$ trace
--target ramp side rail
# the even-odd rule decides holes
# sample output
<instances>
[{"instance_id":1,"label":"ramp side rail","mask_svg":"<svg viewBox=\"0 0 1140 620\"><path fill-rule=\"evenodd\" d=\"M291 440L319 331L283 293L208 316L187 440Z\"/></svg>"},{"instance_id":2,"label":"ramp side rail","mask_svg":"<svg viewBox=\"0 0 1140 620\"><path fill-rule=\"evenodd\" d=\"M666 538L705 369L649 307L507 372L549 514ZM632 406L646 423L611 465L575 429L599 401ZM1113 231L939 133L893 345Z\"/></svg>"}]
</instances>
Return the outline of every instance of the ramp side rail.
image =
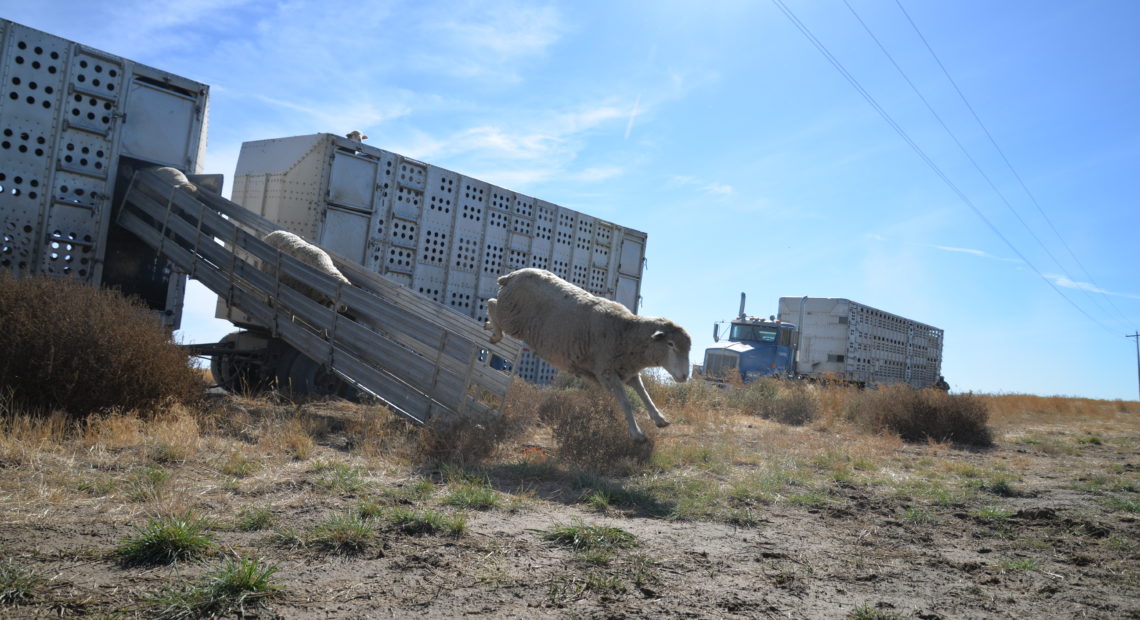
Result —
<instances>
[{"instance_id":1,"label":"ramp side rail","mask_svg":"<svg viewBox=\"0 0 1140 620\"><path fill-rule=\"evenodd\" d=\"M330 256L353 285L347 285L269 246L260 239L279 226L218 195L175 187L148 169L136 171L119 212L118 222L182 270L305 355L328 366L348 382L388 403L396 413L419 425L439 415L463 416L493 412L502 404L511 380L510 374L490 367L494 355L514 364L520 352L519 342L508 339L491 346L479 322L423 297L330 251ZM335 300L333 307L326 306L287 285L286 278L294 279ZM258 264L277 266L276 273L263 270Z\"/></svg>"}]
</instances>

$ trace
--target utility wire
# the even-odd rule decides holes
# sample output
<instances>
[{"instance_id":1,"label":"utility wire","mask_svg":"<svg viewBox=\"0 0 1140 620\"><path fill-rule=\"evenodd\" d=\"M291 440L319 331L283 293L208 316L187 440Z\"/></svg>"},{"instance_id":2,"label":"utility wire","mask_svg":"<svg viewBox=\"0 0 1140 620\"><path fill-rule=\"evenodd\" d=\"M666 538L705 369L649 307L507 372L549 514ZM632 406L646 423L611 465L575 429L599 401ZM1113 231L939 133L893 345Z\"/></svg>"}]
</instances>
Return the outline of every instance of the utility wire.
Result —
<instances>
[{"instance_id":1,"label":"utility wire","mask_svg":"<svg viewBox=\"0 0 1140 620\"><path fill-rule=\"evenodd\" d=\"M968 160L1001 200L1010 212L1021 224L1030 235L1053 261L1065 276L1071 281L1075 281L1045 243L1041 240L990 177L983 169L914 83L879 39L856 11L848 0L843 0L847 8L915 93ZM1101 311L1107 311L1104 305L1086 289L1079 289L1092 300L1094 304L1099 306Z\"/></svg>"},{"instance_id":2,"label":"utility wire","mask_svg":"<svg viewBox=\"0 0 1140 620\"><path fill-rule=\"evenodd\" d=\"M986 225L996 235L1027 265L1060 296L1087 318L1112 334L1116 333L1087 312L1066 295L1048 278L1019 250L1013 244L949 178L937 165L843 65L814 35L806 25L780 0L771 0L793 24L863 97L915 152L923 161Z\"/></svg>"},{"instance_id":3,"label":"utility wire","mask_svg":"<svg viewBox=\"0 0 1140 620\"><path fill-rule=\"evenodd\" d=\"M1097 284L1092 275L1079 259L1044 210L1021 176L1014 167L987 127L982 121L960 88L902 4L900 0L895 0L898 7L958 95L1003 161L1044 220L1065 249L1086 276L1088 280L1108 303L1121 319L1128 323L1128 318L1113 301L1111 296L1104 294L1105 290Z\"/></svg>"}]
</instances>

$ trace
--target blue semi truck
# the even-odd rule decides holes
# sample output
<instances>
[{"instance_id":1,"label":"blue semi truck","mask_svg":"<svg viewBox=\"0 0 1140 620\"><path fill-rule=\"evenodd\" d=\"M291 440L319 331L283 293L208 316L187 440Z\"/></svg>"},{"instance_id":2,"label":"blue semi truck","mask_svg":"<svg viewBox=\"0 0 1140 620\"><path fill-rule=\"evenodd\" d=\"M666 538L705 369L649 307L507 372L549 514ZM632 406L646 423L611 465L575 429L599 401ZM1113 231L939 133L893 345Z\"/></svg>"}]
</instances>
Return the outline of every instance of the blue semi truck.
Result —
<instances>
[{"instance_id":1,"label":"blue semi truck","mask_svg":"<svg viewBox=\"0 0 1140 620\"><path fill-rule=\"evenodd\" d=\"M747 382L765 376L836 380L860 385L906 383L916 388L947 387L941 373L943 330L846 299L834 298L780 297L778 314L765 318L748 316L745 312L745 296L742 292L739 315L729 323L726 340L721 339L721 322L714 326L715 345L705 351L702 373L709 380Z\"/></svg>"}]
</instances>

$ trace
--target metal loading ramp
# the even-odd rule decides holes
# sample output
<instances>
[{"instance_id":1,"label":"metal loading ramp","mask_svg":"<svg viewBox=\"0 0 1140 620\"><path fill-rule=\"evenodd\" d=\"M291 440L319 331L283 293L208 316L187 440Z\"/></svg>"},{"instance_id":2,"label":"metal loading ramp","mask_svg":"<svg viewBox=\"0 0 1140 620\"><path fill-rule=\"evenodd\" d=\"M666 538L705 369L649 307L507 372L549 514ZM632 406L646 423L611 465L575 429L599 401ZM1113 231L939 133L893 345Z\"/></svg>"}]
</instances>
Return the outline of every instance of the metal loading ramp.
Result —
<instances>
[{"instance_id":1,"label":"metal loading ramp","mask_svg":"<svg viewBox=\"0 0 1140 620\"><path fill-rule=\"evenodd\" d=\"M493 413L502 406L512 375L490 365L496 356L513 365L521 350L518 342L508 338L492 346L479 321L457 313L330 251L331 258L353 285L349 286L263 243L262 236L281 227L214 193L175 186L148 168L135 172L118 213L118 224L144 241L176 266L307 357L326 365L346 382L385 401L398 414L419 425L438 416L469 416ZM291 278L336 301L330 308L287 285ZM277 266L275 273L260 269L261 264Z\"/></svg>"}]
</instances>

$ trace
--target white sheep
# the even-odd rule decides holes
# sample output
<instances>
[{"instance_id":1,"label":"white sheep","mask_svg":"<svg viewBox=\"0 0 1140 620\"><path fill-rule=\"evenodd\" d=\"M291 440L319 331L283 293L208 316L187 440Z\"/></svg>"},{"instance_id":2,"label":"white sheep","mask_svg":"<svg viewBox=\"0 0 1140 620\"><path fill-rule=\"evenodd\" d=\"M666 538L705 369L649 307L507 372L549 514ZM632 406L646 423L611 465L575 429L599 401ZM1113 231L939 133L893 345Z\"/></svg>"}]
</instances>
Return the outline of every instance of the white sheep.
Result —
<instances>
[{"instance_id":1,"label":"white sheep","mask_svg":"<svg viewBox=\"0 0 1140 620\"><path fill-rule=\"evenodd\" d=\"M497 298L487 301L488 320L483 328L493 331L489 342L498 343L504 333L522 340L537 356L563 371L594 381L611 393L623 410L631 437L641 442L647 439L637 424L624 385L632 386L644 403L649 415L659 428L669 424L647 393L640 376L641 369L659 366L665 368L676 381L683 382L689 378L691 338L682 327L667 319L634 315L622 304L592 294L544 270L529 268L515 271L497 279L500 286Z\"/></svg>"},{"instance_id":2,"label":"white sheep","mask_svg":"<svg viewBox=\"0 0 1140 620\"><path fill-rule=\"evenodd\" d=\"M173 167L160 167L153 170L157 175L174 187L193 193L197 191L197 186L188 180L183 172Z\"/></svg>"},{"instance_id":3,"label":"white sheep","mask_svg":"<svg viewBox=\"0 0 1140 620\"><path fill-rule=\"evenodd\" d=\"M319 247L306 241L296 234L283 230L276 230L266 235L263 239L270 246L346 284L350 284L349 280L339 271L329 255ZM334 301L305 284L287 276L282 276L281 281L296 290L323 304L331 306ZM263 270L271 273L275 271L273 264L263 264Z\"/></svg>"}]
</instances>

